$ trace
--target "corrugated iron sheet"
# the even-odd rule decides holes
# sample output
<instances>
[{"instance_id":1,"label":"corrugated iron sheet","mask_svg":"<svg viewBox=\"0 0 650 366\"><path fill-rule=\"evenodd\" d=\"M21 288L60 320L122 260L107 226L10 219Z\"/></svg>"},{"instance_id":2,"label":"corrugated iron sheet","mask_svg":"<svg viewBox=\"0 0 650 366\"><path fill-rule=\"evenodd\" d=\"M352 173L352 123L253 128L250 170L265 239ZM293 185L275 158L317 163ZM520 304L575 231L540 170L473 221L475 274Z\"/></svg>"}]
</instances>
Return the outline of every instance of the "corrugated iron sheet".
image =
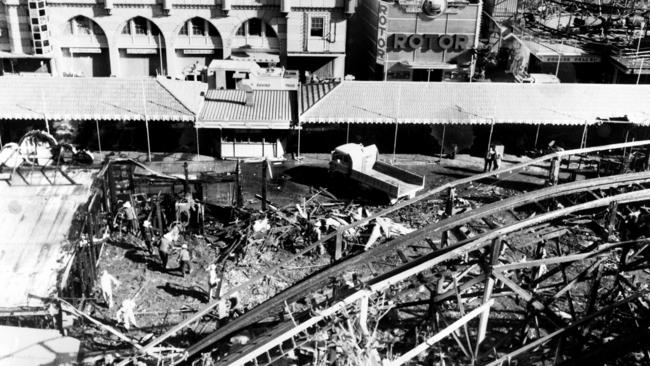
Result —
<instances>
[{"instance_id":1,"label":"corrugated iron sheet","mask_svg":"<svg viewBox=\"0 0 650 366\"><path fill-rule=\"evenodd\" d=\"M201 113L196 125L201 128L273 128L288 129L294 118L294 110L296 110L296 91L267 90L253 90L253 105L245 105L246 97L245 92L240 90L208 90Z\"/></svg>"},{"instance_id":2,"label":"corrugated iron sheet","mask_svg":"<svg viewBox=\"0 0 650 366\"><path fill-rule=\"evenodd\" d=\"M185 83L185 81L165 80L165 87L156 79L77 78L42 77L2 77L0 81L0 119L43 119L45 115L49 119L92 120L144 120L146 98L146 114L150 121L194 121L194 115L192 111L193 106L182 102L188 100L195 100L195 96L183 95L187 93L200 95L201 89L194 84L192 88L187 85L177 88L173 87L175 83Z\"/></svg>"},{"instance_id":3,"label":"corrugated iron sheet","mask_svg":"<svg viewBox=\"0 0 650 366\"><path fill-rule=\"evenodd\" d=\"M350 81L344 81L309 109L301 115L301 123L397 123L434 124L446 123L463 124L482 124L501 123L577 125L597 123L599 119L605 120L625 116L633 123L650 124L650 114L646 104L650 97L650 85L582 84L528 84L506 83L438 83Z\"/></svg>"},{"instance_id":4,"label":"corrugated iron sheet","mask_svg":"<svg viewBox=\"0 0 650 366\"><path fill-rule=\"evenodd\" d=\"M301 85L300 94L300 113L302 114L310 108L317 102L336 87L340 83L334 82L327 83L315 83L305 84Z\"/></svg>"}]
</instances>

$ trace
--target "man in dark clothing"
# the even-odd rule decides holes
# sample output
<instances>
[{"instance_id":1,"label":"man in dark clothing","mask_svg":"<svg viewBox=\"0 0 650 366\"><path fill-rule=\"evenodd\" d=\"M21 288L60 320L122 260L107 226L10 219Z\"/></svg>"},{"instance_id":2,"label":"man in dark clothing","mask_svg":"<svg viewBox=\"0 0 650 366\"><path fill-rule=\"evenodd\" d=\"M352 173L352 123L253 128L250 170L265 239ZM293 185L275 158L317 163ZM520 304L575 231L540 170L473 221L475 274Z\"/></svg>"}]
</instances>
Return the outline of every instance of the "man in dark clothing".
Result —
<instances>
[{"instance_id":1,"label":"man in dark clothing","mask_svg":"<svg viewBox=\"0 0 650 366\"><path fill-rule=\"evenodd\" d=\"M179 257L180 267L181 273L183 277L191 272L190 261L190 252L189 252L187 244L183 244L182 247Z\"/></svg>"},{"instance_id":2,"label":"man in dark clothing","mask_svg":"<svg viewBox=\"0 0 650 366\"><path fill-rule=\"evenodd\" d=\"M487 153L485 160L484 172L491 171L493 166L496 162L496 157L497 153L496 152L495 145L491 145Z\"/></svg>"}]
</instances>

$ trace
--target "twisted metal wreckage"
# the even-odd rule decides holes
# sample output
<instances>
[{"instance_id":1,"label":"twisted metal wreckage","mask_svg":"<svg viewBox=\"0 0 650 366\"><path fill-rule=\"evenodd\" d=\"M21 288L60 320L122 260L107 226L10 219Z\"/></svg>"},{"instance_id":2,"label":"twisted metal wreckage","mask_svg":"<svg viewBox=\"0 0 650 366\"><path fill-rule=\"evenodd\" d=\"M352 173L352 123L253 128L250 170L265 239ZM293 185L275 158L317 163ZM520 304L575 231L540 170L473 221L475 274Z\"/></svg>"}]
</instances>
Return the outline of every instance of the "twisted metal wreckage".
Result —
<instances>
[{"instance_id":1,"label":"twisted metal wreckage","mask_svg":"<svg viewBox=\"0 0 650 366\"><path fill-rule=\"evenodd\" d=\"M628 143L557 152L523 163L447 183L426 193L339 228L286 259L283 264L261 272L222 295L222 299L290 269L291 262L330 243L335 247L335 262L220 327L186 349L164 346L166 341L210 317L220 302L213 302L158 337L142 343L93 318L64 301L60 301L63 310L83 318L134 348L134 353L120 361L122 365L155 359L158 364L228 365L267 364L287 361L312 364L368 364L385 365L446 363L473 364L590 364L620 358L629 364L650 360L642 340L649 334L647 274L649 210L644 206L650 199L650 174L647 170L650 141ZM345 233L349 230L442 195L447 203L443 219L365 251L355 252L346 247ZM463 203L471 197L475 183L497 184L510 177L535 171L548 171L548 186L472 208ZM92 279L97 247L92 244L100 224L88 214L82 226L88 242L78 256L88 256L88 281ZM595 170L584 169L592 154L625 150L604 169L605 158ZM576 175L588 172L600 177L575 181ZM94 195L86 210L91 213L101 197Z\"/></svg>"},{"instance_id":2,"label":"twisted metal wreckage","mask_svg":"<svg viewBox=\"0 0 650 366\"><path fill-rule=\"evenodd\" d=\"M650 174L648 170L648 141L628 143L557 152L520 164L445 184L422 195L342 227L287 259L284 264L253 276L249 282L231 289L221 297L225 298L266 278L273 278L294 259L309 253L328 241L336 245L336 262L241 315L181 352L157 354L160 364L194 364L253 365L292 362L315 364L368 364L385 365L446 363L473 364L575 364L596 363L621 357L638 357L637 363L649 357L641 341L648 332L648 290L642 280L647 277L648 209L643 205L650 200ZM344 237L345 231L447 192L446 218L364 252L347 254ZM492 178L499 180L541 168L547 169L550 186L493 202L472 210L458 208L463 201L459 192L469 186L465 194L471 194L473 183ZM618 150L625 149L622 164L608 176L575 181L576 172L588 162L588 154ZM216 301L140 348L139 357L150 358L164 341L198 322L215 310ZM624 172L634 149L636 173ZM331 281L352 274L351 281ZM595 169L596 176L608 173L599 168ZM126 358L120 364L129 364L135 358Z\"/></svg>"}]
</instances>

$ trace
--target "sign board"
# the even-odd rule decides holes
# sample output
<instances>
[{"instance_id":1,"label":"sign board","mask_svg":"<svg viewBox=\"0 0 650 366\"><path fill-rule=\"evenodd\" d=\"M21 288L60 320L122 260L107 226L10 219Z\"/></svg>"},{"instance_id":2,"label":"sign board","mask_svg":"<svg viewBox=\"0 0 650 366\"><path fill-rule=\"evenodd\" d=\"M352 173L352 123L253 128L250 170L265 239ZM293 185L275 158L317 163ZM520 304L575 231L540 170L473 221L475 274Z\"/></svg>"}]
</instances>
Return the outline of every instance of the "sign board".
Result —
<instances>
[{"instance_id":1,"label":"sign board","mask_svg":"<svg viewBox=\"0 0 650 366\"><path fill-rule=\"evenodd\" d=\"M213 54L215 50L211 49L184 49L183 52L183 54L188 55L206 55Z\"/></svg>"},{"instance_id":2,"label":"sign board","mask_svg":"<svg viewBox=\"0 0 650 366\"><path fill-rule=\"evenodd\" d=\"M392 48L396 50L413 50L421 48L423 51L426 50L463 50L468 48L469 44L469 36L462 34L457 34L453 35L449 34L412 34L396 33L392 35Z\"/></svg>"},{"instance_id":3,"label":"sign board","mask_svg":"<svg viewBox=\"0 0 650 366\"><path fill-rule=\"evenodd\" d=\"M126 49L126 53L129 54L157 54L159 50L155 49Z\"/></svg>"},{"instance_id":4,"label":"sign board","mask_svg":"<svg viewBox=\"0 0 650 366\"><path fill-rule=\"evenodd\" d=\"M75 48L70 48L70 53L76 54L81 53L83 53L90 54L88 53L97 54L103 53L102 52L101 48L97 47L73 47Z\"/></svg>"},{"instance_id":5,"label":"sign board","mask_svg":"<svg viewBox=\"0 0 650 366\"><path fill-rule=\"evenodd\" d=\"M386 58L387 40L387 36L388 14L389 9L388 7L392 2L379 1L378 15L377 36L377 49L376 62L379 64L384 64Z\"/></svg>"},{"instance_id":6,"label":"sign board","mask_svg":"<svg viewBox=\"0 0 650 366\"><path fill-rule=\"evenodd\" d=\"M582 55L580 56L563 56L560 58L560 62L577 63L600 63L600 57L593 55ZM537 56L541 62L558 62L558 56Z\"/></svg>"},{"instance_id":7,"label":"sign board","mask_svg":"<svg viewBox=\"0 0 650 366\"><path fill-rule=\"evenodd\" d=\"M299 81L295 79L279 77L270 77L266 78L262 77L255 77L257 78L246 79L241 81L240 84L250 86L254 90L297 90L299 86Z\"/></svg>"}]
</instances>

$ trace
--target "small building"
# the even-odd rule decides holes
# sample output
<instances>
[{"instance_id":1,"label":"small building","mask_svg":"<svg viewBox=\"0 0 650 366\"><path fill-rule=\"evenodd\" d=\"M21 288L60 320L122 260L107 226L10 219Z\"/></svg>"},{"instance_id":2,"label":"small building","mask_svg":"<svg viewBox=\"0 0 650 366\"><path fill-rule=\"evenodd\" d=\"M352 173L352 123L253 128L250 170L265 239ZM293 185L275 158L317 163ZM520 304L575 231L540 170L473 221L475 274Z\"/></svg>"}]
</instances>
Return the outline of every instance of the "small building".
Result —
<instances>
[{"instance_id":1,"label":"small building","mask_svg":"<svg viewBox=\"0 0 650 366\"><path fill-rule=\"evenodd\" d=\"M431 81L456 80L466 80L473 69L472 50L478 46L481 21L482 5L481 0L399 0L394 1L374 0L360 0L357 12L350 20L350 34L357 35L349 38L348 74L353 74L358 80Z\"/></svg>"},{"instance_id":2,"label":"small building","mask_svg":"<svg viewBox=\"0 0 650 366\"><path fill-rule=\"evenodd\" d=\"M222 158L257 158L264 157L282 159L287 149L288 141L297 120L297 91L291 90L209 90L205 96L205 100L195 126L202 142L202 152Z\"/></svg>"}]
</instances>

